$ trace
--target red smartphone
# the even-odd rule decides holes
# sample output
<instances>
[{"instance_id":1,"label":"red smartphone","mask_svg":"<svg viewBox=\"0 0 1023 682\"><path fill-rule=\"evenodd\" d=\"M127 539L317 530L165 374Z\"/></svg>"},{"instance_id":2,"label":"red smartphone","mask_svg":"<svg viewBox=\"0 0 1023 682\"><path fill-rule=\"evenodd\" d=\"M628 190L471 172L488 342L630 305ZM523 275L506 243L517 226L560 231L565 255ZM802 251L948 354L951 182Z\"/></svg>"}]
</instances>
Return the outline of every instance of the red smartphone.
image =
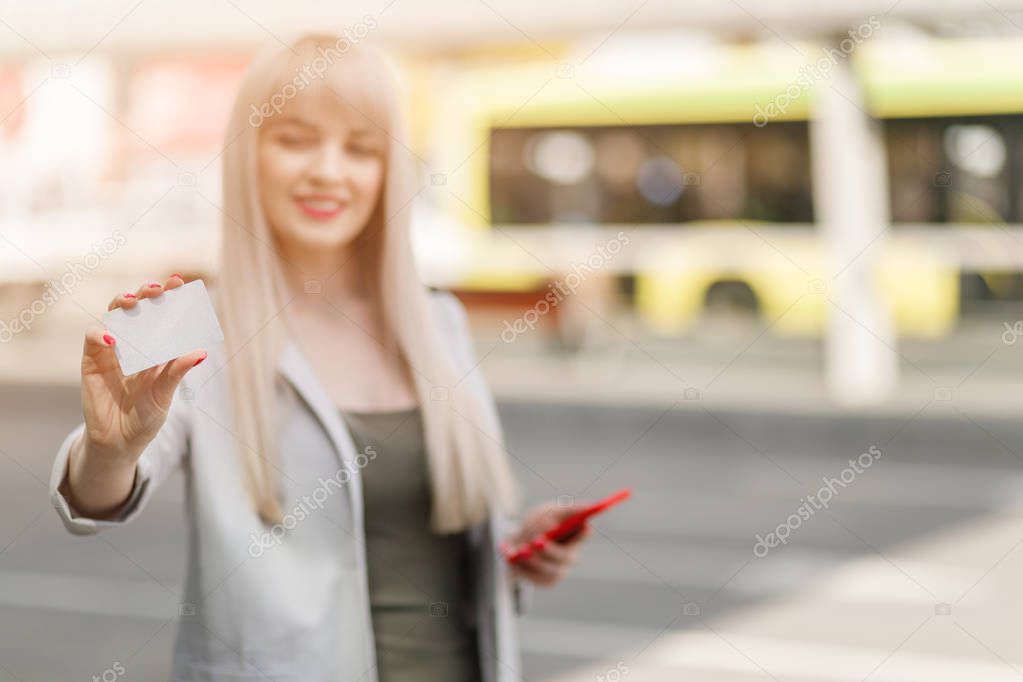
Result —
<instances>
[{"instance_id":1,"label":"red smartphone","mask_svg":"<svg viewBox=\"0 0 1023 682\"><path fill-rule=\"evenodd\" d=\"M534 552L540 550L549 541L561 541L569 538L577 532L590 517L594 516L627 499L631 496L631 488L625 488L564 519L556 526L531 541L515 546L503 545L501 549L506 560L510 563L517 563L529 558Z\"/></svg>"}]
</instances>

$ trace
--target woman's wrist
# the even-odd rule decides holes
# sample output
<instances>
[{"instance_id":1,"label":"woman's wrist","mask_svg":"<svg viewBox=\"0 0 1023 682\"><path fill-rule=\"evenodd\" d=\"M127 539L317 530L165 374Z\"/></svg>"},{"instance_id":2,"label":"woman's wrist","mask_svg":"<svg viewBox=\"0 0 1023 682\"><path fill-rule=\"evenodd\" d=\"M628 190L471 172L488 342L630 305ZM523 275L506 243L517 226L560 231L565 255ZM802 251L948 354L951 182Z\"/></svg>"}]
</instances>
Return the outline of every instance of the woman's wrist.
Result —
<instances>
[{"instance_id":1,"label":"woman's wrist","mask_svg":"<svg viewBox=\"0 0 1023 682\"><path fill-rule=\"evenodd\" d=\"M112 514L128 499L134 487L138 457L128 453L98 449L83 433L70 448L66 477L61 492L75 510L84 515L100 518Z\"/></svg>"}]
</instances>

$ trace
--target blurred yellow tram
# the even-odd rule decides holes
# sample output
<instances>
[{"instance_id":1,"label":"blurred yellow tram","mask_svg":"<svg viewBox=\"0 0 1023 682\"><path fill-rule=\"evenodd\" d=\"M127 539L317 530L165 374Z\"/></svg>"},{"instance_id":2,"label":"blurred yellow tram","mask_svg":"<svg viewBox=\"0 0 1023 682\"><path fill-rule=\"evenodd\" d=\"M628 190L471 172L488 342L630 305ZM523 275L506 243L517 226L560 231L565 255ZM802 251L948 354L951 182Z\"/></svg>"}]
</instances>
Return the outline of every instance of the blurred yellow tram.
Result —
<instances>
[{"instance_id":1,"label":"blurred yellow tram","mask_svg":"<svg viewBox=\"0 0 1023 682\"><path fill-rule=\"evenodd\" d=\"M818 80L763 125L754 124L755 114L795 84L808 61L825 55L820 46L800 45L805 58L784 45L705 46L676 65L655 59L647 69L626 63L488 65L451 76L435 99L433 134L445 144L436 154L446 174L443 211L459 223L483 230L498 225L511 236L516 228L567 225L579 227L620 226L686 237L637 264L632 275L619 278L638 315L655 331L670 335L686 331L717 298L751 309L781 335L810 336L821 334L828 314L824 297L798 295L835 274L825 266L824 244L814 225L808 117ZM881 120L887 152L891 217L896 235L901 226L1020 222L1023 163L1023 77L1014 66L1023 55L1023 46L1009 42L944 41L915 44L877 42L862 44L849 58L864 87L871 114ZM982 272L969 278L928 248L891 243L876 270L876 285L901 337L938 337L954 326L959 316L962 281L993 296L1017 296L1017 276ZM461 290L543 295L549 278L534 271L493 272L482 264L459 281ZM775 255L752 263L735 252L752 243L772 245Z\"/></svg>"}]
</instances>

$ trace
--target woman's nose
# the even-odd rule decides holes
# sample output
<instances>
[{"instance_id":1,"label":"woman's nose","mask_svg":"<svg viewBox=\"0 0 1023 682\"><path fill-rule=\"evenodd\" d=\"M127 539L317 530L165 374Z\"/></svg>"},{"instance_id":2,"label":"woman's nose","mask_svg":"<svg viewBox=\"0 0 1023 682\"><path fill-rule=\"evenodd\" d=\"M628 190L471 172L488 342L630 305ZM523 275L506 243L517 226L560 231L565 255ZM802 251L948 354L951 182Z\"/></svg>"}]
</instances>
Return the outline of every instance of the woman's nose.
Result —
<instances>
[{"instance_id":1,"label":"woman's nose","mask_svg":"<svg viewBox=\"0 0 1023 682\"><path fill-rule=\"evenodd\" d=\"M327 182L344 182L348 177L348 171L349 165L342 149L334 145L324 145L316 156L309 169L310 175L315 179Z\"/></svg>"}]
</instances>

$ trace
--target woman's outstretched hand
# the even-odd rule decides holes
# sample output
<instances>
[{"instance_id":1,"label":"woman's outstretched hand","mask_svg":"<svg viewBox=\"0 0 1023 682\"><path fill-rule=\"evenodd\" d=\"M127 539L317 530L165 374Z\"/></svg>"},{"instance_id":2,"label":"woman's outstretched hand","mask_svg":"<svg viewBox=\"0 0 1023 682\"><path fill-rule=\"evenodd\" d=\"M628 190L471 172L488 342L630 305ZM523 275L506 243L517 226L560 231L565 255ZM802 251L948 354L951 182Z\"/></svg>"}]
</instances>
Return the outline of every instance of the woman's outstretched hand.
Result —
<instances>
[{"instance_id":1,"label":"woman's outstretched hand","mask_svg":"<svg viewBox=\"0 0 1023 682\"><path fill-rule=\"evenodd\" d=\"M540 587L552 587L565 577L577 559L583 542L592 534L592 529L588 523L584 523L574 535L562 541L548 541L528 558L512 565L515 574L529 580ZM510 544L517 545L531 541L556 526L564 519L586 508L585 504L563 506L550 502L533 508L525 516L521 527L509 540Z\"/></svg>"},{"instance_id":2,"label":"woman's outstretched hand","mask_svg":"<svg viewBox=\"0 0 1023 682\"><path fill-rule=\"evenodd\" d=\"M86 425L85 444L89 450L99 455L138 457L164 423L176 388L188 370L206 358L206 352L197 350L128 377L123 376L114 351L116 339L99 327L93 327L86 333L81 366L81 387L83 411ZM109 303L108 310L119 308L131 309L142 299L159 297L164 291L182 286L184 282L180 275L173 275L163 284L155 283L142 285L135 293L120 294Z\"/></svg>"},{"instance_id":3,"label":"woman's outstretched hand","mask_svg":"<svg viewBox=\"0 0 1023 682\"><path fill-rule=\"evenodd\" d=\"M117 340L102 328L94 327L86 331L81 364L81 395L85 426L83 434L71 447L67 474L60 491L80 513L100 518L114 512L128 497L132 489L138 459L166 421L176 388L187 371L207 357L206 351L197 350L128 377L123 376L114 349ZM119 294L109 303L108 310L134 307L141 299L158 297L165 291L182 286L184 282L180 275L172 275L164 284L154 283L142 285L136 292Z\"/></svg>"}]
</instances>

